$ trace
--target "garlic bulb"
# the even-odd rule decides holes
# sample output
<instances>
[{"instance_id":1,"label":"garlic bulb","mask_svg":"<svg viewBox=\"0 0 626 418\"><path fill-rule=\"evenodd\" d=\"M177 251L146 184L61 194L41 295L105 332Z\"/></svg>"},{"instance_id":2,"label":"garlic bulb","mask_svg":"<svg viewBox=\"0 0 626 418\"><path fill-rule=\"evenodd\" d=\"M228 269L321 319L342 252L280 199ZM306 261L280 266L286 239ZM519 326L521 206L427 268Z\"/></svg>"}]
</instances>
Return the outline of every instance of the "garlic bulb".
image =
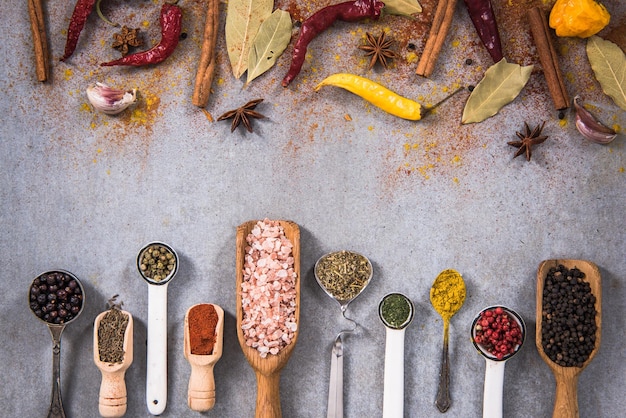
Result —
<instances>
[{"instance_id":1,"label":"garlic bulb","mask_svg":"<svg viewBox=\"0 0 626 418\"><path fill-rule=\"evenodd\" d=\"M581 104L577 101L581 98L577 96L573 100L576 113L576 126L579 132L587 139L593 142L601 144L607 144L614 140L617 134L614 130L606 126L599 121Z\"/></svg>"},{"instance_id":2,"label":"garlic bulb","mask_svg":"<svg viewBox=\"0 0 626 418\"><path fill-rule=\"evenodd\" d=\"M102 83L96 82L95 84L88 86L86 91L88 99L95 109L109 115L114 115L120 113L136 101L136 89L128 90L121 90L112 88Z\"/></svg>"}]
</instances>

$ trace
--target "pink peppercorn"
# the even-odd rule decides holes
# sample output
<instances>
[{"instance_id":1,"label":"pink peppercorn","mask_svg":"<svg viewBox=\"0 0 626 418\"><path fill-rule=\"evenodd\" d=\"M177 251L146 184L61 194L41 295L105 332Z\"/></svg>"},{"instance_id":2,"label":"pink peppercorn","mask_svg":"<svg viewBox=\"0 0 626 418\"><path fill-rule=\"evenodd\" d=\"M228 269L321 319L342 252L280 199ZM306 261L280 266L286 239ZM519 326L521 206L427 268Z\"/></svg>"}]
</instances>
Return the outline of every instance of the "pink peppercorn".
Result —
<instances>
[{"instance_id":1,"label":"pink peppercorn","mask_svg":"<svg viewBox=\"0 0 626 418\"><path fill-rule=\"evenodd\" d=\"M479 345L485 350L499 360L501 360L515 352L517 347L522 343L522 331L517 321L507 312L501 307L495 307L482 312L479 319L476 322L474 337L475 343Z\"/></svg>"}]
</instances>

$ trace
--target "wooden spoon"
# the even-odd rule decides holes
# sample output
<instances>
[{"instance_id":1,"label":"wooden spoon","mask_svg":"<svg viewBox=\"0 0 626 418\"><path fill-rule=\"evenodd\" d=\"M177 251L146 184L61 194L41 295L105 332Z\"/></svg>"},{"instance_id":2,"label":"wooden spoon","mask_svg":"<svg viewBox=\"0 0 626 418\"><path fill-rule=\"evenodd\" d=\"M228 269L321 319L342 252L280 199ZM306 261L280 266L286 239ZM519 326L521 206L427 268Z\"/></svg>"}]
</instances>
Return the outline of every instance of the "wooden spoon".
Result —
<instances>
[{"instance_id":1,"label":"wooden spoon","mask_svg":"<svg viewBox=\"0 0 626 418\"><path fill-rule=\"evenodd\" d=\"M583 260L559 259L543 261L539 266L537 277L536 310L536 346L541 357L551 369L556 379L556 391L553 418L579 418L579 411L577 397L577 383L579 375L595 356L600 346L601 332L601 276L598 268L594 263ZM597 312L596 319L597 328L596 333L595 346L588 359L583 363L582 367L564 367L557 364L550 359L543 350L542 337L543 288L546 277L550 268L557 266L562 265L569 269L577 268L585 274L585 279L590 285L591 291L596 299L595 307Z\"/></svg>"},{"instance_id":2,"label":"wooden spoon","mask_svg":"<svg viewBox=\"0 0 626 418\"><path fill-rule=\"evenodd\" d=\"M292 341L276 355L272 355L262 358L257 350L246 345L245 340L241 326L243 314L241 296L241 285L243 281L243 272L245 249L247 245L246 238L257 222L253 220L238 226L236 243L237 247L236 264L236 303L237 333L239 342L245 357L255 372L257 381L256 418L281 418L280 391L280 371L286 364L295 346L299 331L295 331ZM294 269L297 276L295 288L296 292L296 304L295 317L299 330L300 324L300 285L301 281L300 266L300 233L298 225L290 221L280 220L280 224L284 229L284 233L293 245Z\"/></svg>"},{"instance_id":3,"label":"wooden spoon","mask_svg":"<svg viewBox=\"0 0 626 418\"><path fill-rule=\"evenodd\" d=\"M224 312L222 308L213 304L218 317L218 321L215 328L215 340L212 353L204 355L191 353L189 326L189 312L198 305L194 305L187 310L184 320L184 355L191 366L191 373L188 388L188 405L190 409L201 412L210 410L215 404L215 383L213 371L214 366L221 357L223 348L223 336Z\"/></svg>"},{"instance_id":4,"label":"wooden spoon","mask_svg":"<svg viewBox=\"0 0 626 418\"><path fill-rule=\"evenodd\" d=\"M93 342L94 362L97 367L101 371L102 377L99 395L99 412L102 417L123 417L127 408L127 393L125 381L125 373L133 361L133 316L128 312L122 310L121 312L128 315L128 323L125 330L123 343L124 355L122 363L108 363L100 360L98 330L101 320L109 311L103 312L97 316L94 322L94 337Z\"/></svg>"}]
</instances>

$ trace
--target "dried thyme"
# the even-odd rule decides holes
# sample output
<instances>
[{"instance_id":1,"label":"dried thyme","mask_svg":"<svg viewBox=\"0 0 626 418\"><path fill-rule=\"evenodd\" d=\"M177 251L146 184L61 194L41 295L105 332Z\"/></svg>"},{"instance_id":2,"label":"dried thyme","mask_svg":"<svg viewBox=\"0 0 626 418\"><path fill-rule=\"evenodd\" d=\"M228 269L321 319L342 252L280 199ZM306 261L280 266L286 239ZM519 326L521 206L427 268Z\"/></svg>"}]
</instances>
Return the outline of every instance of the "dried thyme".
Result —
<instances>
[{"instance_id":1,"label":"dried thyme","mask_svg":"<svg viewBox=\"0 0 626 418\"><path fill-rule=\"evenodd\" d=\"M368 259L360 254L348 251L341 251L328 254L320 259L316 265L315 269L315 273L321 285L335 298L340 301L349 301L358 295L368 282L372 275L372 266Z\"/></svg>"},{"instance_id":2,"label":"dried thyme","mask_svg":"<svg viewBox=\"0 0 626 418\"><path fill-rule=\"evenodd\" d=\"M129 316L120 310L121 304L115 304L115 299L118 295L114 295L109 301L110 310L102 317L98 327L98 348L100 361L107 363L121 363L124 359L124 337L129 320Z\"/></svg>"}]
</instances>

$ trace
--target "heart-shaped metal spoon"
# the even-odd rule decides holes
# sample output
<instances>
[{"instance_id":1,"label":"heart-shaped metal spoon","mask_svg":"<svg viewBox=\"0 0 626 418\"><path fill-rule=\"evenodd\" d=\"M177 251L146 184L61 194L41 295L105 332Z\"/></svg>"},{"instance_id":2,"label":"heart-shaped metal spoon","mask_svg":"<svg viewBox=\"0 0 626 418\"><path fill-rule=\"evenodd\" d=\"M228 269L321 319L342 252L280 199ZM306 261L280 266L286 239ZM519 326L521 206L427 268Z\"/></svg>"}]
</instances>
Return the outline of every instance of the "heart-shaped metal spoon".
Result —
<instances>
[{"instance_id":1,"label":"heart-shaped metal spoon","mask_svg":"<svg viewBox=\"0 0 626 418\"><path fill-rule=\"evenodd\" d=\"M147 406L150 413L154 415L160 415L165 409L167 401L167 286L176 274L178 267L178 257L175 251L169 246L160 242L152 242L140 250L137 259L137 266L142 277L148 284L148 323L146 397Z\"/></svg>"},{"instance_id":2,"label":"heart-shaped metal spoon","mask_svg":"<svg viewBox=\"0 0 626 418\"><path fill-rule=\"evenodd\" d=\"M47 418L66 418L62 402L60 384L60 370L61 336L66 326L76 319L82 311L84 306L84 290L78 278L71 273L63 270L55 270L42 273L33 280L29 290L29 306L34 315L47 325L53 341L53 378L51 402Z\"/></svg>"},{"instance_id":3,"label":"heart-shaped metal spoon","mask_svg":"<svg viewBox=\"0 0 626 418\"><path fill-rule=\"evenodd\" d=\"M370 260L358 253L343 250L326 254L317 261L314 268L314 273L316 280L324 292L339 303L342 316L354 325L352 329L340 331L333 344L331 359L331 364L327 418L343 418L343 360L344 350L342 338L343 333L355 331L357 325L355 321L346 316L346 311L350 303L361 294L370 281L373 275L373 269Z\"/></svg>"},{"instance_id":4,"label":"heart-shaped metal spoon","mask_svg":"<svg viewBox=\"0 0 626 418\"><path fill-rule=\"evenodd\" d=\"M472 323L471 332L472 341L479 353L485 357L486 363L483 403L483 418L502 418L504 371L506 361L518 353L523 344L526 334L526 328L522 317L513 310L500 306L492 306L482 310L476 317ZM486 335L487 330L499 335L493 339L503 343L499 346L491 341ZM497 328L491 328L495 322ZM505 321L504 325L498 325Z\"/></svg>"}]
</instances>

